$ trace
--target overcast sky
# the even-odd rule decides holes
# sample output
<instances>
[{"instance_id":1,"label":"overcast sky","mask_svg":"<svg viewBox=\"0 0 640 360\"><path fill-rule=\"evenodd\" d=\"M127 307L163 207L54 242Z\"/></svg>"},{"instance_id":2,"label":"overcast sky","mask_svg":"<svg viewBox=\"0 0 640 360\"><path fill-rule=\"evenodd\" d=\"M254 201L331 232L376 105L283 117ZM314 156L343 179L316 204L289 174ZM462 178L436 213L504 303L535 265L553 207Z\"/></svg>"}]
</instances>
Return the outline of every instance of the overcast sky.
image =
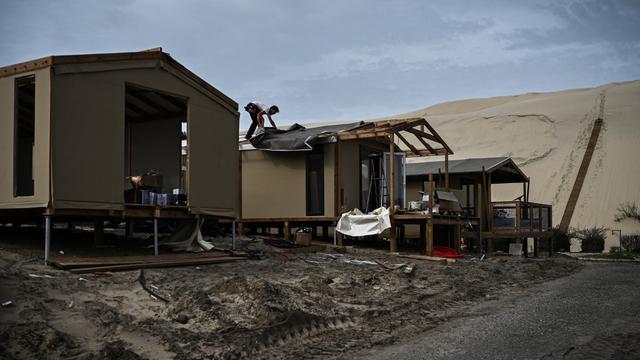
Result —
<instances>
[{"instance_id":1,"label":"overcast sky","mask_svg":"<svg viewBox=\"0 0 640 360\"><path fill-rule=\"evenodd\" d=\"M252 100L279 105L282 112L275 118L278 123L309 122L371 118L411 111L449 100L596 86L604 83L640 79L640 1L560 1L469 1L281 0L170 1L150 0L81 0L61 1L0 0L0 66L49 55L140 50L160 46L176 59L242 105ZM242 128L250 122L246 113L241 110Z\"/></svg>"}]
</instances>

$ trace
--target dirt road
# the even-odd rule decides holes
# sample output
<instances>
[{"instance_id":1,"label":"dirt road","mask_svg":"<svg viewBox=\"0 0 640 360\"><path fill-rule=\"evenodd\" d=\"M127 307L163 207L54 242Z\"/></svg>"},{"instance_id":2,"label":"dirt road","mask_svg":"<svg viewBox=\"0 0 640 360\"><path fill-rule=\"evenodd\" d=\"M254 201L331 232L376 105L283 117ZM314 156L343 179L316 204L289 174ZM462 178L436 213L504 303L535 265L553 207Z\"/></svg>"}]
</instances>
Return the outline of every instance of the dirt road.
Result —
<instances>
[{"instance_id":1,"label":"dirt road","mask_svg":"<svg viewBox=\"0 0 640 360\"><path fill-rule=\"evenodd\" d=\"M453 263L441 263L397 257L387 252L354 248L285 256L255 239L239 240L239 247L265 251L267 258L222 264L146 270L146 283L169 302L151 297L137 282L139 271L78 275L42 265L40 242L29 248L29 242L14 241L9 234L0 239L0 301L13 303L0 308L0 358L43 359L316 359L336 358L365 349L406 341L416 334L438 328L468 314L468 309L484 302L522 292L535 285L574 273L581 266L577 261L566 259L532 259L497 257L482 261L470 259ZM111 248L93 249L86 245L89 241L66 241L71 235L58 233L53 253L63 257L86 256L92 253L149 251L148 248Z\"/></svg>"},{"instance_id":2,"label":"dirt road","mask_svg":"<svg viewBox=\"0 0 640 360\"><path fill-rule=\"evenodd\" d=\"M468 317L455 320L425 333L410 341L383 348L375 348L348 358L353 359L571 359L640 359L640 265L623 263L594 264L590 262L578 273L536 286L515 297L509 297L486 303L472 309Z\"/></svg>"}]
</instances>

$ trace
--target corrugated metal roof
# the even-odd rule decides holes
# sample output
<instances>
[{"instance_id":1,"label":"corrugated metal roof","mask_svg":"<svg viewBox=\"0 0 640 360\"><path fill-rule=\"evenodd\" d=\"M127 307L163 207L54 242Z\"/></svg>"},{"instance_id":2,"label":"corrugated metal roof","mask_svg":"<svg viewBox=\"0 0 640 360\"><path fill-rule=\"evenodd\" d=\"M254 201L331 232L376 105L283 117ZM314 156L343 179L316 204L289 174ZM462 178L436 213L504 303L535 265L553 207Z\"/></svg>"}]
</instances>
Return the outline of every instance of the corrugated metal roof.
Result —
<instances>
[{"instance_id":1,"label":"corrugated metal roof","mask_svg":"<svg viewBox=\"0 0 640 360\"><path fill-rule=\"evenodd\" d=\"M482 172L483 168L489 172L493 169L503 165L511 160L509 157L493 157L489 158L476 158L456 160L449 160L449 174L457 174ZM445 169L444 165L444 161L431 161L427 162L414 162L406 164L406 176L412 176L434 174L438 174L439 172L444 173Z\"/></svg>"}]
</instances>

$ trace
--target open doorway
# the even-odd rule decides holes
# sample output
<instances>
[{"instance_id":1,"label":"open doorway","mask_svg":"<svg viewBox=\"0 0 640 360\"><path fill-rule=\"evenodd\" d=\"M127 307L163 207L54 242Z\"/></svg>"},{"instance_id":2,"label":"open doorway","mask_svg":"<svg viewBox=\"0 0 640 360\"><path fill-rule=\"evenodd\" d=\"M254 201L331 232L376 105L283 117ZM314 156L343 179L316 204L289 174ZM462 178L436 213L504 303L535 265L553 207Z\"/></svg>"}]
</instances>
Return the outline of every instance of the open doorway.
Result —
<instances>
[{"instance_id":1,"label":"open doorway","mask_svg":"<svg viewBox=\"0 0 640 360\"><path fill-rule=\"evenodd\" d=\"M185 206L187 202L186 173L188 159L187 148L187 99L161 91L127 83L125 91L125 173L125 203L172 206Z\"/></svg>"}]
</instances>

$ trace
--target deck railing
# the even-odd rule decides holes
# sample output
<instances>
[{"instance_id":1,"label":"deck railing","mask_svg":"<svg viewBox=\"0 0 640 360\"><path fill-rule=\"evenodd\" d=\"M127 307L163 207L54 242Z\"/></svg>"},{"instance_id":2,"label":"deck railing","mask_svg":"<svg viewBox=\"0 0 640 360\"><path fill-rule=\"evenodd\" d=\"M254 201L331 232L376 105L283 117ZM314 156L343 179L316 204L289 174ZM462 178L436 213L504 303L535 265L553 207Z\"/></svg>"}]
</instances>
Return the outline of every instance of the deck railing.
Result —
<instances>
[{"instance_id":1,"label":"deck railing","mask_svg":"<svg viewBox=\"0 0 640 360\"><path fill-rule=\"evenodd\" d=\"M519 201L498 201L490 203L490 207L489 230L497 232L534 233L538 232L549 231L552 227L552 206L547 204Z\"/></svg>"}]
</instances>

